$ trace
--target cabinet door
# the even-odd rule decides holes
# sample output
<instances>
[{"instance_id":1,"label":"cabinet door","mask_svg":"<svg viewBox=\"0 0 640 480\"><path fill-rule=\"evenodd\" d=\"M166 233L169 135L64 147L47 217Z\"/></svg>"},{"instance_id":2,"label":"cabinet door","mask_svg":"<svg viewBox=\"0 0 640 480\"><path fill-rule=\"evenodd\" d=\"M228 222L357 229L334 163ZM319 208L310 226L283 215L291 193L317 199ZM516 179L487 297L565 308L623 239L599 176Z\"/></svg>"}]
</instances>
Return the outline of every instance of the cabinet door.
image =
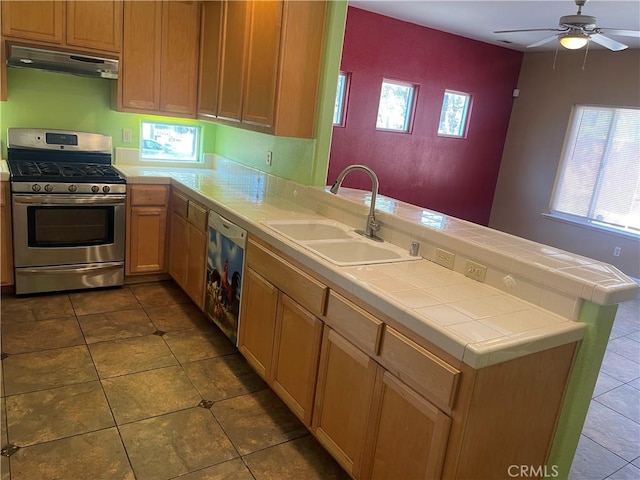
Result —
<instances>
[{"instance_id":1,"label":"cabinet door","mask_svg":"<svg viewBox=\"0 0 640 480\"><path fill-rule=\"evenodd\" d=\"M127 257L127 274L150 273L158 273L165 270L166 208L162 207L131 207L129 228L130 232L129 236L130 240L129 251Z\"/></svg>"},{"instance_id":2,"label":"cabinet door","mask_svg":"<svg viewBox=\"0 0 640 480\"><path fill-rule=\"evenodd\" d=\"M325 328L324 332L318 379L316 398L312 427L318 439L341 465L348 472L355 478L359 478L362 466L362 458L367 425L376 374L376 364L369 356L358 349L330 328Z\"/></svg>"},{"instance_id":3,"label":"cabinet door","mask_svg":"<svg viewBox=\"0 0 640 480\"><path fill-rule=\"evenodd\" d=\"M123 6L121 0L113 0L109 1L67 1L66 43L71 46L75 46L106 51L116 53L120 53L122 38Z\"/></svg>"},{"instance_id":4,"label":"cabinet door","mask_svg":"<svg viewBox=\"0 0 640 480\"><path fill-rule=\"evenodd\" d=\"M202 310L204 307L204 292L206 264L207 234L190 224L188 226L188 252L186 282L184 289L198 307Z\"/></svg>"},{"instance_id":5,"label":"cabinet door","mask_svg":"<svg viewBox=\"0 0 640 480\"><path fill-rule=\"evenodd\" d=\"M11 213L9 189L8 182L3 182L0 186L0 285L13 285L14 279L12 249L12 232Z\"/></svg>"},{"instance_id":6,"label":"cabinet door","mask_svg":"<svg viewBox=\"0 0 640 480\"><path fill-rule=\"evenodd\" d=\"M170 1L163 2L162 23L162 48L160 78L160 108L162 112L181 114L195 117L198 75L198 64L200 17L200 3L196 1Z\"/></svg>"},{"instance_id":7,"label":"cabinet door","mask_svg":"<svg viewBox=\"0 0 640 480\"><path fill-rule=\"evenodd\" d=\"M48 1L4 1L0 2L2 10L2 35L21 39L34 40L58 44L63 43L63 13L64 3L56 0Z\"/></svg>"},{"instance_id":8,"label":"cabinet door","mask_svg":"<svg viewBox=\"0 0 640 480\"><path fill-rule=\"evenodd\" d=\"M306 310L285 294L281 293L276 325L273 365L273 370L270 381L271 387L306 425L310 426L311 420L323 326L323 322Z\"/></svg>"},{"instance_id":9,"label":"cabinet door","mask_svg":"<svg viewBox=\"0 0 640 480\"><path fill-rule=\"evenodd\" d=\"M380 369L376 385L376 392L371 417L364 478L379 480L394 478L427 479L440 478L450 425L450 418L444 413L386 371Z\"/></svg>"},{"instance_id":10,"label":"cabinet door","mask_svg":"<svg viewBox=\"0 0 640 480\"><path fill-rule=\"evenodd\" d=\"M161 52L162 2L152 1L129 1L124 3L124 31L122 59L118 82L120 101L122 109L146 110L157 111L160 105L160 72Z\"/></svg>"},{"instance_id":11,"label":"cabinet door","mask_svg":"<svg viewBox=\"0 0 640 480\"><path fill-rule=\"evenodd\" d=\"M189 227L186 219L175 212L172 212L171 217L170 245L169 264L169 272L172 278L184 289L186 285L188 259Z\"/></svg>"},{"instance_id":12,"label":"cabinet door","mask_svg":"<svg viewBox=\"0 0 640 480\"><path fill-rule=\"evenodd\" d=\"M244 75L245 69L245 35L249 19L251 2L239 1L226 1L224 5L224 20L218 105L218 116L227 120L240 121L242 109Z\"/></svg>"},{"instance_id":13,"label":"cabinet door","mask_svg":"<svg viewBox=\"0 0 640 480\"><path fill-rule=\"evenodd\" d=\"M204 1L202 6L200 48L199 88L197 113L206 117L215 117L218 112L218 89L220 69L220 56L222 33L222 23L223 5L220 0Z\"/></svg>"},{"instance_id":14,"label":"cabinet door","mask_svg":"<svg viewBox=\"0 0 640 480\"><path fill-rule=\"evenodd\" d=\"M239 350L244 355L248 362L265 380L270 373L278 298L278 290L273 285L251 269L245 267L245 277L243 281L243 287L238 343Z\"/></svg>"},{"instance_id":15,"label":"cabinet door","mask_svg":"<svg viewBox=\"0 0 640 480\"><path fill-rule=\"evenodd\" d=\"M266 1L252 2L252 13L248 35L247 60L242 111L242 122L271 127L274 121L275 100L282 14L282 1Z\"/></svg>"}]
</instances>

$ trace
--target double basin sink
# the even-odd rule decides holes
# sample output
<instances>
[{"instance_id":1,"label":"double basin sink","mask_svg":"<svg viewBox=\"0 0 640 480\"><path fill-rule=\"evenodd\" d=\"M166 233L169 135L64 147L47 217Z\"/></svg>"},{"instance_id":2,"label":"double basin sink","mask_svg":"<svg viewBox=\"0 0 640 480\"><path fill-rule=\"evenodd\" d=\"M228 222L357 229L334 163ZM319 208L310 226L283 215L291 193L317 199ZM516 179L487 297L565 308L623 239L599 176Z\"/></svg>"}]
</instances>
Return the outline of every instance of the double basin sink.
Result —
<instances>
[{"instance_id":1,"label":"double basin sink","mask_svg":"<svg viewBox=\"0 0 640 480\"><path fill-rule=\"evenodd\" d=\"M263 222L264 225L337 266L349 266L417 260L421 258L409 255L408 251L387 242L377 242L358 233L352 228L331 220L292 220L288 221L269 221Z\"/></svg>"}]
</instances>

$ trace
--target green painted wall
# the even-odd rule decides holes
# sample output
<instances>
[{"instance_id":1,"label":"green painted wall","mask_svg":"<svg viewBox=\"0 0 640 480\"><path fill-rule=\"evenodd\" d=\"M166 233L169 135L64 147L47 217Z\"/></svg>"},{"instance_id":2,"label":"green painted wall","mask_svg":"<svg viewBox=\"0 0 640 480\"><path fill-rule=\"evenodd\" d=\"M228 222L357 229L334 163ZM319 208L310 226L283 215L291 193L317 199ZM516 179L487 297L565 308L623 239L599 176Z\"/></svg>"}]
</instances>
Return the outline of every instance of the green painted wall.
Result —
<instances>
[{"instance_id":1,"label":"green painted wall","mask_svg":"<svg viewBox=\"0 0 640 480\"><path fill-rule=\"evenodd\" d=\"M145 119L200 125L204 131L203 152L216 153L245 165L305 184L325 185L332 130L332 119L337 77L339 67L346 16L347 4L345 0L329 1L326 31L326 41L320 85L316 132L316 139L301 139L272 136L207 122L155 116L120 113L111 109L111 89L112 81L30 70L7 68L8 100L0 103L0 138L2 142L2 156L6 158L6 129L12 127L52 128L95 132L111 135L115 147L139 147L140 120ZM132 129L132 143L126 145L122 141L123 128ZM273 151L273 165L268 167L265 161L267 151Z\"/></svg>"}]
</instances>

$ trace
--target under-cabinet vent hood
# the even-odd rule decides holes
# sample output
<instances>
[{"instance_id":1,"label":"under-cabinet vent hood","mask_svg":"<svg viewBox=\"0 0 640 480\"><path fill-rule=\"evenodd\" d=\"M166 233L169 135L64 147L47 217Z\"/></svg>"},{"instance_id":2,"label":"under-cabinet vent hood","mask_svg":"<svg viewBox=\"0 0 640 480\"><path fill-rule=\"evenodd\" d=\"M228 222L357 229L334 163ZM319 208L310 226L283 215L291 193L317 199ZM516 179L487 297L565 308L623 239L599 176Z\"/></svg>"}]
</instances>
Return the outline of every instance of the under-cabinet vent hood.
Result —
<instances>
[{"instance_id":1,"label":"under-cabinet vent hood","mask_svg":"<svg viewBox=\"0 0 640 480\"><path fill-rule=\"evenodd\" d=\"M7 60L7 65L13 67L28 68L66 73L84 76L113 79L118 79L118 60L65 52L15 45L11 45L9 58Z\"/></svg>"}]
</instances>

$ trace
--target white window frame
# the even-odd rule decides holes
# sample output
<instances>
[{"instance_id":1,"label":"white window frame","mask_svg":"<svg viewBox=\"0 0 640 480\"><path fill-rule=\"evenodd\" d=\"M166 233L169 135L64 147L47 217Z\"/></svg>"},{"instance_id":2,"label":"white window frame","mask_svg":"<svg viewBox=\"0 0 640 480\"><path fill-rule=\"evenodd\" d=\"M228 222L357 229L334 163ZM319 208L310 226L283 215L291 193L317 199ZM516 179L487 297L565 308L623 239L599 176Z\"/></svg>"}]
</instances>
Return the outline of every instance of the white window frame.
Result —
<instances>
[{"instance_id":1,"label":"white window frame","mask_svg":"<svg viewBox=\"0 0 640 480\"><path fill-rule=\"evenodd\" d=\"M606 173L607 150L613 141L611 136L607 135L605 143L606 147L600 160L600 167L592 190L592 196L589 204L588 213L584 215L563 211L556 207L560 197L566 168L569 160L573 158L573 151L579 137L580 121L583 109L598 109L612 111L614 118L610 125L614 123L617 112L621 110L636 110L640 115L640 109L633 107L616 107L585 105L575 105L573 109L565 137L562 153L550 201L548 212L542 215L550 218L633 238L640 238L640 228L632 226L629 220L622 225L605 221L595 215L595 208L597 197L593 192L602 188L603 178ZM636 206L640 201L640 177L636 185L629 216L633 210L640 212L640 207Z\"/></svg>"},{"instance_id":2,"label":"white window frame","mask_svg":"<svg viewBox=\"0 0 640 480\"><path fill-rule=\"evenodd\" d=\"M340 71L338 77L335 108L334 107L333 126L340 127L345 127L346 124L347 108L350 84L351 73L342 71ZM342 77L343 81L339 82ZM343 88L340 88L341 84ZM335 121L337 116L337 122Z\"/></svg>"},{"instance_id":3,"label":"white window frame","mask_svg":"<svg viewBox=\"0 0 640 480\"><path fill-rule=\"evenodd\" d=\"M203 132L201 126L197 125L182 123L177 123L149 120L141 120L140 125L140 152L139 157L142 162L150 162L173 163L187 165L201 164L203 162L202 147L202 138ZM186 127L191 129L195 129L196 135L196 143L193 158L184 159L179 156L175 155L170 152L170 146L162 145L162 142L158 142L154 139L144 138L145 124L151 124L159 126L176 127ZM144 155L144 141L151 141L158 143L159 153L156 155ZM168 148L163 152L163 148Z\"/></svg>"},{"instance_id":4,"label":"white window frame","mask_svg":"<svg viewBox=\"0 0 640 480\"><path fill-rule=\"evenodd\" d=\"M416 101L418 94L418 85L413 83L402 81L383 78L381 85L379 102L376 119L376 130L380 131L400 133L412 133L413 124ZM406 107L406 114L402 128L390 128L378 126L378 119L380 115L380 109L382 102L382 95L385 84L397 85L410 88L411 93L408 99L409 103Z\"/></svg>"},{"instance_id":5,"label":"white window frame","mask_svg":"<svg viewBox=\"0 0 640 480\"><path fill-rule=\"evenodd\" d=\"M446 89L443 95L440 118L439 118L437 135L441 137L458 138L466 138L467 136L469 120L472 102L472 95L468 93ZM458 134L447 133L446 131L441 131L441 126L443 122L443 118L446 114L445 107L445 100L448 95L454 95L466 97L466 100L462 114L460 126Z\"/></svg>"}]
</instances>

